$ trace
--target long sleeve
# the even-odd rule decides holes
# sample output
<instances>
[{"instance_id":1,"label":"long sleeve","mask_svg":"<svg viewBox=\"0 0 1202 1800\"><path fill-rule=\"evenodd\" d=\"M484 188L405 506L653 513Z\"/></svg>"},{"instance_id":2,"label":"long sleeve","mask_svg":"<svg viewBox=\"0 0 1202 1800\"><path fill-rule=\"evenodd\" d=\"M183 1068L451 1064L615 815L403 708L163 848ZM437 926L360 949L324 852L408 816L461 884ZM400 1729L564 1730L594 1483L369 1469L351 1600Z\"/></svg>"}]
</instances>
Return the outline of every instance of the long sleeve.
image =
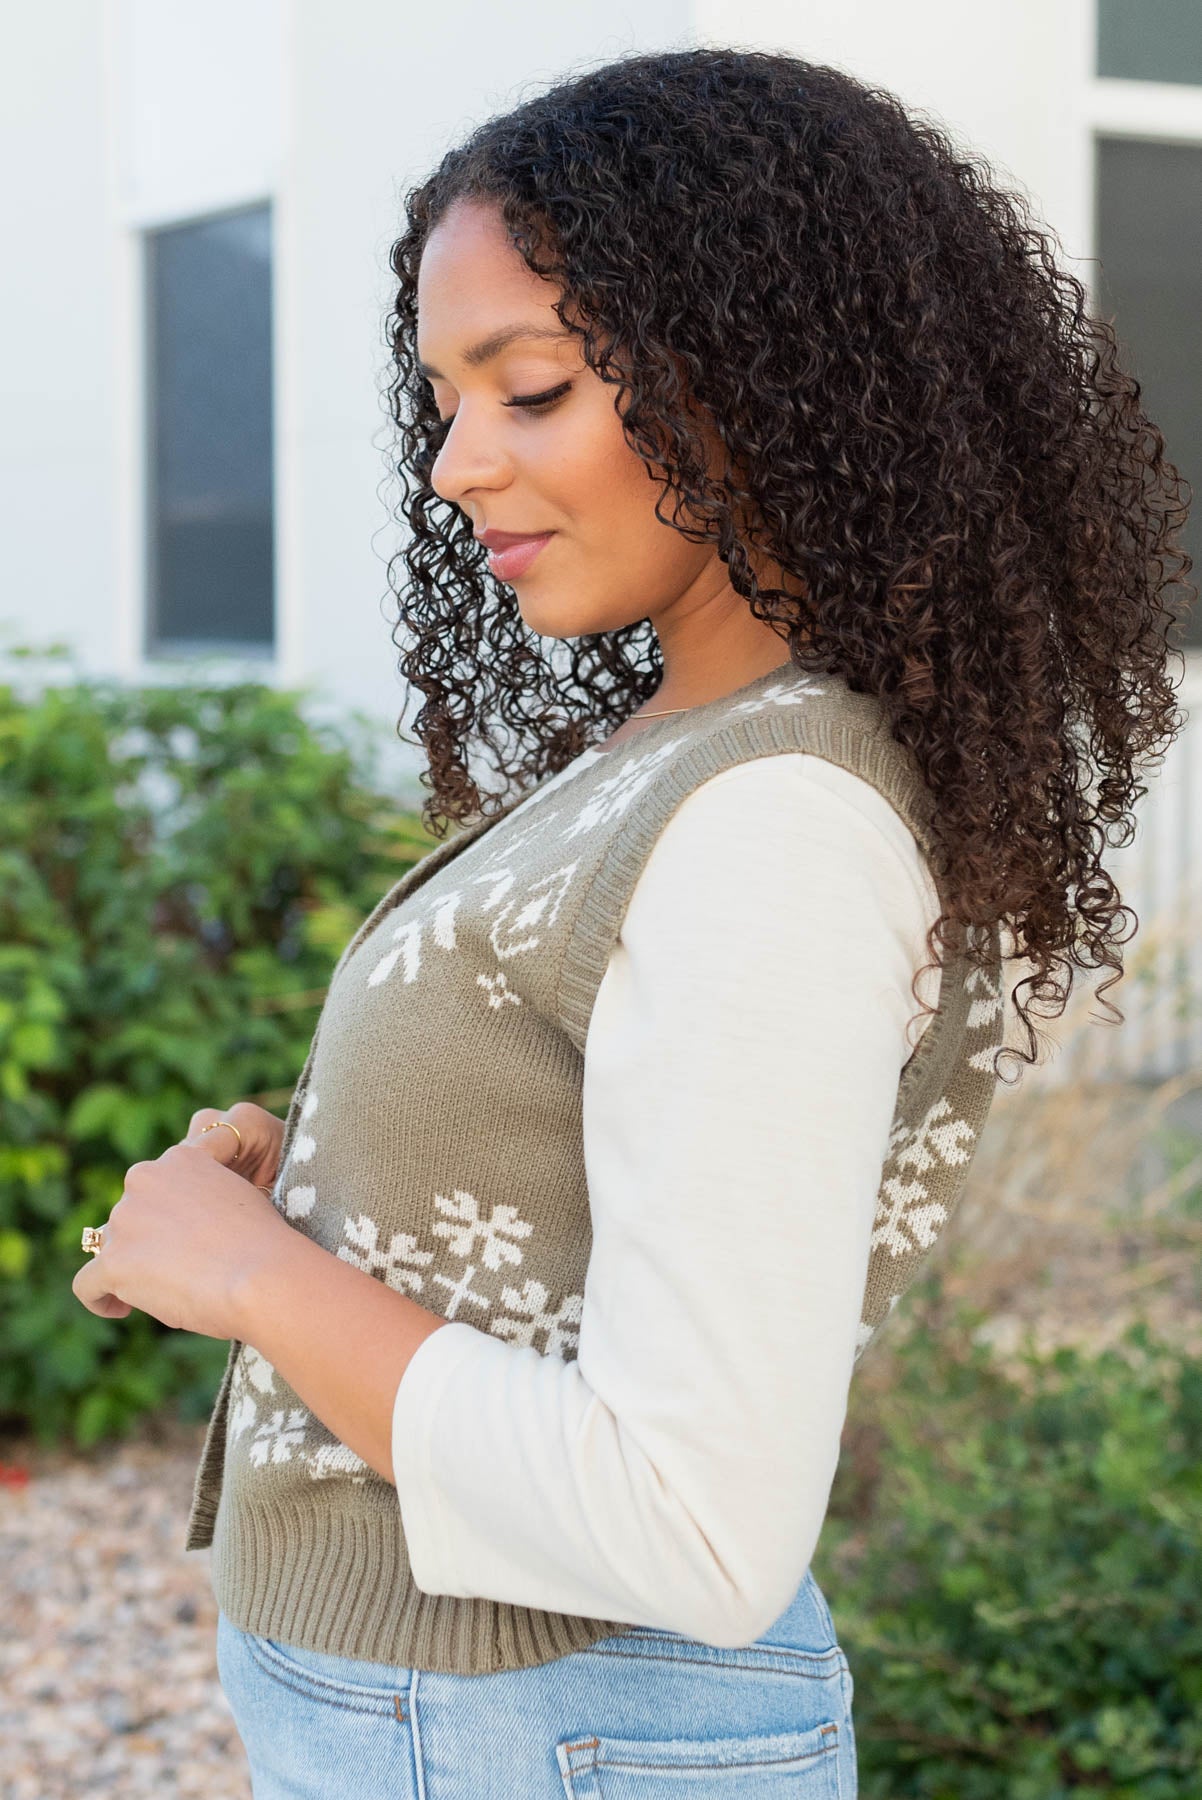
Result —
<instances>
[{"instance_id":1,"label":"long sleeve","mask_svg":"<svg viewBox=\"0 0 1202 1800\"><path fill-rule=\"evenodd\" d=\"M414 1580L422 1590L672 1629L721 1646L757 1639L789 1604L816 1547L839 1455L878 1188L901 1070L924 1025L910 991L939 902L910 830L871 784L818 757L789 751L727 768L690 793L660 833L637 882L591 1014L583 1076L584 1152L593 1232L576 1359L567 1363L454 1320L424 1340L398 1384L391 1439L398 1498ZM936 969L917 990L932 1003L939 989Z\"/></svg>"}]
</instances>

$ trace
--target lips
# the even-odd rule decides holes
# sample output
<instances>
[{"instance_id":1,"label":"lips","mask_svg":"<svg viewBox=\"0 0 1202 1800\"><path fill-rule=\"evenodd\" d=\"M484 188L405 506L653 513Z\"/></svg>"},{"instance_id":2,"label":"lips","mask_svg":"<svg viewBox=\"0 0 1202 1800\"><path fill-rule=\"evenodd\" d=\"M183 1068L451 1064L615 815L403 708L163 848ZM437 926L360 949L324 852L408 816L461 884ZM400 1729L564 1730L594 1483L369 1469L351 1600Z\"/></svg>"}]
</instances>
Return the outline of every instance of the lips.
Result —
<instances>
[{"instance_id":1,"label":"lips","mask_svg":"<svg viewBox=\"0 0 1202 1800\"><path fill-rule=\"evenodd\" d=\"M476 535L489 551L488 564L490 572L503 581L510 582L522 576L554 533L529 534L509 533L492 529Z\"/></svg>"},{"instance_id":2,"label":"lips","mask_svg":"<svg viewBox=\"0 0 1202 1800\"><path fill-rule=\"evenodd\" d=\"M488 529L476 534L478 540L491 550L503 551L516 545L549 535L548 533L528 533L508 532L497 529Z\"/></svg>"}]
</instances>

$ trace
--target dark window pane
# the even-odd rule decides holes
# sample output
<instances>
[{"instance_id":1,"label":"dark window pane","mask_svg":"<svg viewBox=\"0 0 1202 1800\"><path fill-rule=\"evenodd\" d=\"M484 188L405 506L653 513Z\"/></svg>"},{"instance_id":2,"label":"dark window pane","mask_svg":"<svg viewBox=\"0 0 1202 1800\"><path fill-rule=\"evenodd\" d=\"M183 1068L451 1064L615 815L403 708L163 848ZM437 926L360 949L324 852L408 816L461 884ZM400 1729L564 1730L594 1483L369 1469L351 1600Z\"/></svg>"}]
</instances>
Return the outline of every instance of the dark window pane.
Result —
<instances>
[{"instance_id":1,"label":"dark window pane","mask_svg":"<svg viewBox=\"0 0 1202 1800\"><path fill-rule=\"evenodd\" d=\"M1169 82L1187 84L1202 83L1202 0L1098 0L1097 23L1097 72L1100 77Z\"/></svg>"},{"instance_id":2,"label":"dark window pane","mask_svg":"<svg viewBox=\"0 0 1202 1800\"><path fill-rule=\"evenodd\" d=\"M267 205L149 234L147 247L149 360L150 626L147 650L271 648L273 637L272 395L270 209Z\"/></svg>"},{"instance_id":3,"label":"dark window pane","mask_svg":"<svg viewBox=\"0 0 1202 1800\"><path fill-rule=\"evenodd\" d=\"M1166 453L1195 491L1182 542L1196 563L1188 578L1196 583L1202 570L1202 145L1180 145L1125 138L1101 138L1097 146L1096 312L1114 324L1126 366L1142 384L1141 404L1166 437ZM1202 618L1195 604L1187 641L1202 644Z\"/></svg>"}]
</instances>

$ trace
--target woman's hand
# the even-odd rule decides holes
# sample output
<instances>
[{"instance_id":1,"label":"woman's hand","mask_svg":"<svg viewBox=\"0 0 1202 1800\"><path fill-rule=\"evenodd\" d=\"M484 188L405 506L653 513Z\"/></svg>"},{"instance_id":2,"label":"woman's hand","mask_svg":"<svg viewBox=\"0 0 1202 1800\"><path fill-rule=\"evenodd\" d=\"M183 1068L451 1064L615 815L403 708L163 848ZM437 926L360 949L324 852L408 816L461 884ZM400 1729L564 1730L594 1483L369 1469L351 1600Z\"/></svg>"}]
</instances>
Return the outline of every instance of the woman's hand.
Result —
<instances>
[{"instance_id":1,"label":"woman's hand","mask_svg":"<svg viewBox=\"0 0 1202 1800\"><path fill-rule=\"evenodd\" d=\"M280 1249L281 1234L293 1230L253 1178L274 1178L284 1122L243 1101L228 1111L230 1119L242 1133L243 1145L235 1167L228 1166L240 1147L231 1130L194 1134L219 1112L206 1108L194 1115L189 1139L170 1146L157 1160L137 1162L127 1170L123 1192L103 1228L103 1247L78 1272L71 1286L81 1303L102 1317L126 1317L135 1306L169 1326L218 1338L242 1338L241 1297L248 1279ZM239 1172L246 1163L251 1179Z\"/></svg>"},{"instance_id":2,"label":"woman's hand","mask_svg":"<svg viewBox=\"0 0 1202 1800\"><path fill-rule=\"evenodd\" d=\"M202 1108L192 1114L184 1142L199 1142L207 1152L252 1183L268 1191L273 1187L278 1170L278 1161L286 1122L252 1102L240 1101L227 1109ZM223 1121L236 1127L241 1140L231 1131L205 1131L206 1127Z\"/></svg>"}]
</instances>

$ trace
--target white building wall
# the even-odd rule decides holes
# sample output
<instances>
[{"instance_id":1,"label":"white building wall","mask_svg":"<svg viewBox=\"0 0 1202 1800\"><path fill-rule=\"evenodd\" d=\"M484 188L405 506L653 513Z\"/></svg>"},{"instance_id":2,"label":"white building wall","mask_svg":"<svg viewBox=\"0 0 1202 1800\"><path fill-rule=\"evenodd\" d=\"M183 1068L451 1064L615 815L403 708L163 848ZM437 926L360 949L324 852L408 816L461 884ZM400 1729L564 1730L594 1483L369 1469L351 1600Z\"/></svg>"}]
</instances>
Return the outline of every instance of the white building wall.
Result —
<instances>
[{"instance_id":1,"label":"white building wall","mask_svg":"<svg viewBox=\"0 0 1202 1800\"><path fill-rule=\"evenodd\" d=\"M6 264L0 311L0 538L5 563L0 625L6 639L25 634L70 640L92 667L112 657L115 625L115 523L121 501L112 432L120 381L111 353L119 296L115 290L107 170L104 16L89 0L62 0L58 6L8 12L5 53L0 59L0 239Z\"/></svg>"},{"instance_id":2,"label":"white building wall","mask_svg":"<svg viewBox=\"0 0 1202 1800\"><path fill-rule=\"evenodd\" d=\"M313 714L359 710L378 723L383 772L415 796L416 751L393 736L405 699L389 632L394 613L384 570L399 530L386 511L389 426L380 395L387 359L383 336L402 193L467 126L571 69L639 49L705 42L780 49L845 67L934 118L1031 199L1035 216L1056 230L1063 260L1089 286L1092 254L1092 129L1202 138L1202 90L1093 80L1093 0L1020 0L969 9L947 0L647 0L637 7L585 0L569 8L538 0L514 9L462 4L427 7L382 0L210 0L201 10L174 0L53 0L10 11L0 72L0 200L10 277L0 298L0 520L7 574L0 624L3 641L69 642L83 671L141 681L192 676L196 663L143 658L143 231L270 197L274 223L277 648L273 659L207 659L202 672L313 686ZM1153 785L1137 845L1114 862L1142 915L1180 906L1202 877L1202 743L1193 724ZM1202 1061L1202 1023L1174 1050L1147 1008L1146 1071ZM1139 1031L1098 1031L1130 1065ZM1125 1012L1141 1012L1126 982L1115 993ZM1202 681L1194 651L1188 701ZM1172 1002L1162 986L1151 1009Z\"/></svg>"}]
</instances>

